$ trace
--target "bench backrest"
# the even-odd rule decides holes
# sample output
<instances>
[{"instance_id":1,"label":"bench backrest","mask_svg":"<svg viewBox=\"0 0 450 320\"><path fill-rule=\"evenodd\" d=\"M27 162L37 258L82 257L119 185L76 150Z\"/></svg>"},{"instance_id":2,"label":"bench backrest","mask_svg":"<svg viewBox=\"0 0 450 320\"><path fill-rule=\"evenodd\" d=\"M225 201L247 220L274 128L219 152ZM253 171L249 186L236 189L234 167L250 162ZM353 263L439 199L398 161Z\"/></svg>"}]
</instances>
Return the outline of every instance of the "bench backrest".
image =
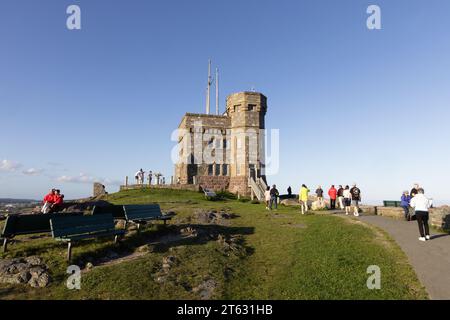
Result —
<instances>
[{"instance_id":1,"label":"bench backrest","mask_svg":"<svg viewBox=\"0 0 450 320\"><path fill-rule=\"evenodd\" d=\"M3 229L2 236L6 238L12 237L16 235L34 234L43 233L51 233L50 219L60 216L79 216L83 213L73 213L71 214L48 214L26 215L14 215L8 216Z\"/></svg>"},{"instance_id":2,"label":"bench backrest","mask_svg":"<svg viewBox=\"0 0 450 320\"><path fill-rule=\"evenodd\" d=\"M123 207L125 214L127 220L151 220L158 219L162 217L162 213L159 205L158 204L154 204L152 205L124 205Z\"/></svg>"},{"instance_id":3,"label":"bench backrest","mask_svg":"<svg viewBox=\"0 0 450 320\"><path fill-rule=\"evenodd\" d=\"M389 201L385 200L384 202L383 200L383 205L386 207L400 207L401 205L401 203L402 202L393 200Z\"/></svg>"},{"instance_id":4,"label":"bench backrest","mask_svg":"<svg viewBox=\"0 0 450 320\"><path fill-rule=\"evenodd\" d=\"M122 205L109 205L107 206L94 206L92 213L92 215L105 214L112 214L113 218L118 219L125 219L124 209Z\"/></svg>"},{"instance_id":5,"label":"bench backrest","mask_svg":"<svg viewBox=\"0 0 450 320\"><path fill-rule=\"evenodd\" d=\"M55 238L70 239L82 236L90 236L94 237L99 234L108 233L113 233L115 230L115 226L113 216L110 214L103 214L99 215L66 217L62 216L57 217L53 217L50 221L52 236Z\"/></svg>"}]
</instances>

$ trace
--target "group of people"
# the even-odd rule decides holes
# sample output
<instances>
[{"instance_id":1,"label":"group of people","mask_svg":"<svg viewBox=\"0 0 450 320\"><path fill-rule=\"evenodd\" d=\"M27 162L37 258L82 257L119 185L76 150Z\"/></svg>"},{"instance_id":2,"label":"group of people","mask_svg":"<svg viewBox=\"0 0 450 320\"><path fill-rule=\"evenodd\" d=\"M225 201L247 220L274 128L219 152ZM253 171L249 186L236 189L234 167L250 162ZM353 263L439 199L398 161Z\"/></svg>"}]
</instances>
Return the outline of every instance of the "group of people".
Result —
<instances>
[{"instance_id":1,"label":"group of people","mask_svg":"<svg viewBox=\"0 0 450 320\"><path fill-rule=\"evenodd\" d=\"M354 183L351 189L347 184L344 188L341 184L337 189L333 184L328 191L328 195L330 200L330 210L336 210L336 201L337 201L341 210L345 210L346 215L350 215L352 204L354 208L352 213L356 216L359 216L359 206L361 199L361 190ZM265 192L266 209L271 211L273 207L277 210L277 200L279 196L279 192L274 184L271 189L269 186ZM310 209L308 204L310 189L303 183L299 193L299 200L302 214L304 214ZM322 204L324 201L324 191L321 186L318 186L315 192L317 197L317 201ZM287 191L289 196L292 194L292 188L289 186Z\"/></svg>"},{"instance_id":2,"label":"group of people","mask_svg":"<svg viewBox=\"0 0 450 320\"><path fill-rule=\"evenodd\" d=\"M411 208L412 209L418 223L420 237L419 238L420 241L426 241L431 239L429 229L429 210L433 205L433 201L425 196L425 191L417 184L415 184L410 192L404 191L401 197L401 207L403 208L405 216L405 220L410 221L412 220Z\"/></svg>"},{"instance_id":3,"label":"group of people","mask_svg":"<svg viewBox=\"0 0 450 320\"><path fill-rule=\"evenodd\" d=\"M328 208L331 210L336 210L336 204L338 204L340 209L345 211L346 215L349 215L351 212L351 208L353 205L353 212L354 216L359 216L359 205L361 201L361 190L357 186L355 182L350 189L349 184L344 187L340 184L337 189L335 185L331 185L327 193L329 198L330 207ZM302 213L306 213L309 209L308 204L309 193L310 191L306 185L302 185L300 192L300 199L302 203ZM321 205L324 203L324 191L320 185L319 185L315 191L317 199Z\"/></svg>"},{"instance_id":4,"label":"group of people","mask_svg":"<svg viewBox=\"0 0 450 320\"><path fill-rule=\"evenodd\" d=\"M153 177L154 175L157 180L157 184L166 184L165 177L160 174L155 173L155 174L150 170L147 175L148 183L150 186L152 183ZM143 185L145 181L145 174L146 172L141 168L140 170L135 173L135 176L136 184L141 185Z\"/></svg>"},{"instance_id":5,"label":"group of people","mask_svg":"<svg viewBox=\"0 0 450 320\"><path fill-rule=\"evenodd\" d=\"M43 205L41 209L41 213L45 214L57 212L61 210L63 206L64 200L64 195L62 194L61 193L59 189L51 189L49 193L43 197Z\"/></svg>"}]
</instances>

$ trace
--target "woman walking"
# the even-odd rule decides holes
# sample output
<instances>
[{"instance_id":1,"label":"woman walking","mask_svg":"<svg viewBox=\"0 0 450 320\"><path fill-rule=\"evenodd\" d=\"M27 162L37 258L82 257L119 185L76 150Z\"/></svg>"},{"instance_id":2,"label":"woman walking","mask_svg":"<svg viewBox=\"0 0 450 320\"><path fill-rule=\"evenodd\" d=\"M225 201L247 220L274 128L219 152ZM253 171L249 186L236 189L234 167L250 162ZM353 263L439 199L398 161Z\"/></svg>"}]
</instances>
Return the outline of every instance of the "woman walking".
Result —
<instances>
[{"instance_id":1,"label":"woman walking","mask_svg":"<svg viewBox=\"0 0 450 320\"><path fill-rule=\"evenodd\" d=\"M410 204L411 207L414 208L419 228L420 235L419 240L422 241L430 240L429 225L428 226L429 214L429 209L432 205L432 201L425 196L423 187L417 190L418 193L411 199Z\"/></svg>"},{"instance_id":2,"label":"woman walking","mask_svg":"<svg viewBox=\"0 0 450 320\"><path fill-rule=\"evenodd\" d=\"M302 214L305 214L308 210L308 195L310 191L305 184L303 184L300 191L299 198L301 206L301 210Z\"/></svg>"},{"instance_id":3,"label":"woman walking","mask_svg":"<svg viewBox=\"0 0 450 320\"><path fill-rule=\"evenodd\" d=\"M411 196L410 198L409 193L408 191L404 191L401 197L401 207L403 208L406 222L411 220L409 212Z\"/></svg>"},{"instance_id":4,"label":"woman walking","mask_svg":"<svg viewBox=\"0 0 450 320\"><path fill-rule=\"evenodd\" d=\"M270 187L268 186L265 192L265 196L266 208L267 210L271 210L269 208L271 197L270 191Z\"/></svg>"},{"instance_id":5,"label":"woman walking","mask_svg":"<svg viewBox=\"0 0 450 320\"><path fill-rule=\"evenodd\" d=\"M351 208L351 201L352 196L350 191L350 187L347 185L344 190L343 193L344 201L345 211L346 215L349 215Z\"/></svg>"}]
</instances>

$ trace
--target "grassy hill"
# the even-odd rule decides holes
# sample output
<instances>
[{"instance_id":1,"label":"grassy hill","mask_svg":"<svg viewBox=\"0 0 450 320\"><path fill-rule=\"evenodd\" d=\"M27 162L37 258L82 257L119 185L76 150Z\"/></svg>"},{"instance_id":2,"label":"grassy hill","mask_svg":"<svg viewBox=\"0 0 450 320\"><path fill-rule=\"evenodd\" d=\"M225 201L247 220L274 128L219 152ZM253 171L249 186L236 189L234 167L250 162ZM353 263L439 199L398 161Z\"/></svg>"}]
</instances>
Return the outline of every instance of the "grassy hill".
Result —
<instances>
[{"instance_id":1,"label":"grassy hill","mask_svg":"<svg viewBox=\"0 0 450 320\"><path fill-rule=\"evenodd\" d=\"M275 212L267 212L264 205L234 200L206 201L201 193L169 190L131 190L108 195L106 201L116 204L146 204L156 202L160 204L163 210L174 210L178 217L167 227L156 225L147 228L139 234L133 231L117 246L111 240L85 241L76 244L73 252L74 262L83 268L90 261L94 266L91 270L83 272L81 290L68 290L65 285L66 278L65 246L47 237L36 239L19 238L1 258L40 255L50 268L52 281L49 287L42 289L33 289L24 285L0 285L0 299L199 299L203 298L220 299L426 299L427 295L408 263L404 254L386 234L351 218L345 218L318 213L302 216L295 208L281 207ZM202 212L213 211L233 213L236 217L218 223L202 223L195 218ZM381 290L369 290L365 284L369 276L366 272L369 265L378 265L381 269ZM179 236L184 233L193 233L188 237Z\"/></svg>"}]
</instances>

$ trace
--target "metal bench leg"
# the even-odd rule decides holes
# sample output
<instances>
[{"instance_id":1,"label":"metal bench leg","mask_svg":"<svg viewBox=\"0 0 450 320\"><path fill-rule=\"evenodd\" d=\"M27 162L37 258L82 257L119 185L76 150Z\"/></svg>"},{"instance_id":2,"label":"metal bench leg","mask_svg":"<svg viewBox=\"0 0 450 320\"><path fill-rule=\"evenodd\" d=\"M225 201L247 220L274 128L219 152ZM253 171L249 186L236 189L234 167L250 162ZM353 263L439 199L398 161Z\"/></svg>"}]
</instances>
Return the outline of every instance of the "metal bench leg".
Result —
<instances>
[{"instance_id":1,"label":"metal bench leg","mask_svg":"<svg viewBox=\"0 0 450 320\"><path fill-rule=\"evenodd\" d=\"M139 233L140 229L140 223L138 223L137 226L137 230Z\"/></svg>"},{"instance_id":2,"label":"metal bench leg","mask_svg":"<svg viewBox=\"0 0 450 320\"><path fill-rule=\"evenodd\" d=\"M6 238L4 238L3 245L3 252L6 252L7 251L7 247L8 239Z\"/></svg>"},{"instance_id":3,"label":"metal bench leg","mask_svg":"<svg viewBox=\"0 0 450 320\"><path fill-rule=\"evenodd\" d=\"M114 240L115 245L118 241L118 235L115 235Z\"/></svg>"},{"instance_id":4,"label":"metal bench leg","mask_svg":"<svg viewBox=\"0 0 450 320\"><path fill-rule=\"evenodd\" d=\"M68 248L67 255L67 260L69 263L71 259L72 249L72 243L70 242L68 242L68 245L67 250Z\"/></svg>"}]
</instances>

